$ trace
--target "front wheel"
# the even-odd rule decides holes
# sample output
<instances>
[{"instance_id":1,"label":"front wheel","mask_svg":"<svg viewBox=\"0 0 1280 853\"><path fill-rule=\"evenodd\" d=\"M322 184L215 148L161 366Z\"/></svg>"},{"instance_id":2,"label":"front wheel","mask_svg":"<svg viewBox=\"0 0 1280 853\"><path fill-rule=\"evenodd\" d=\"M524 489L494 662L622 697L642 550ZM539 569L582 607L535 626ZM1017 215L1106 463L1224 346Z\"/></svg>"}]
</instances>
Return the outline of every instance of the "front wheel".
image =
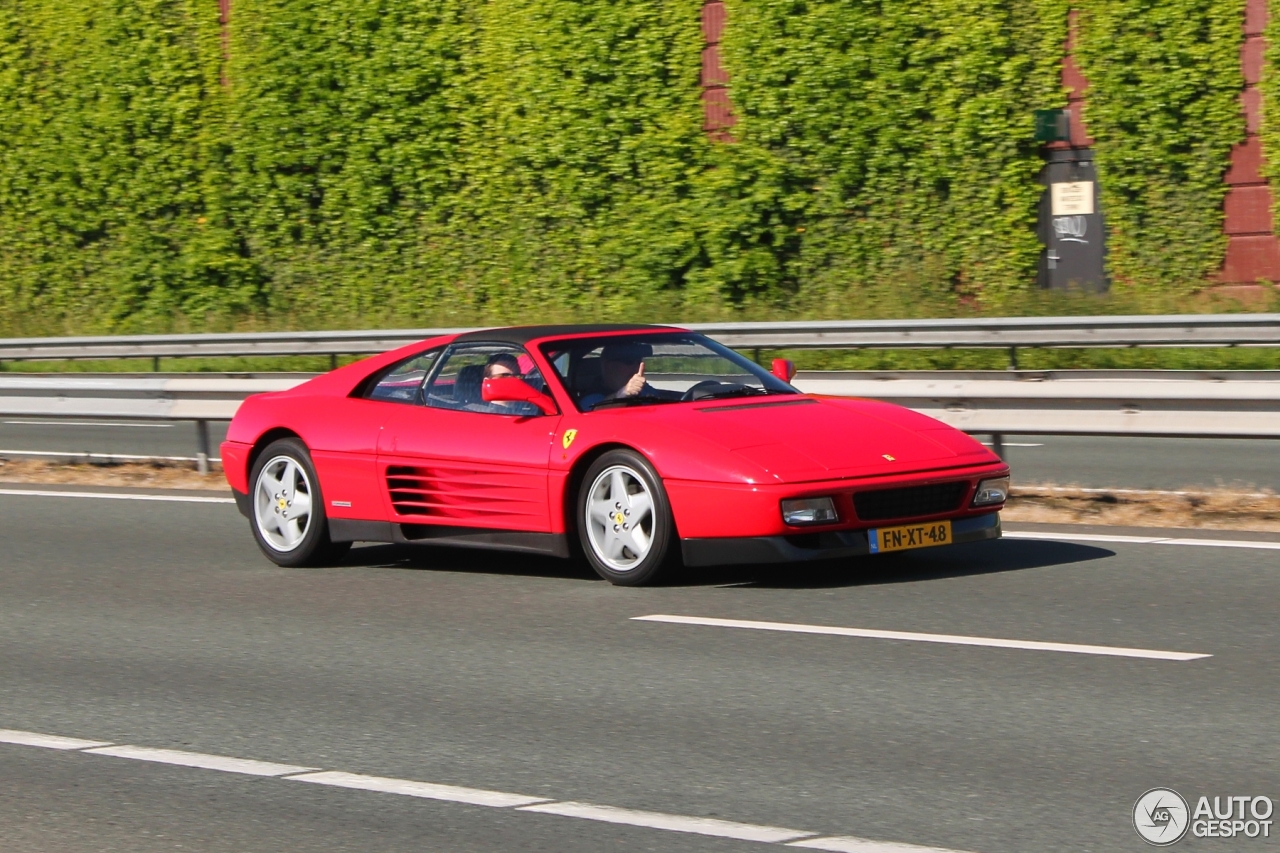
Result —
<instances>
[{"instance_id":1,"label":"front wheel","mask_svg":"<svg viewBox=\"0 0 1280 853\"><path fill-rule=\"evenodd\" d=\"M630 450L616 450L604 454L592 464L584 477L577 504L578 527L583 552L594 570L612 584L633 586L651 583L666 566L673 545L677 540L669 503L660 479L644 457Z\"/></svg>"},{"instance_id":2,"label":"front wheel","mask_svg":"<svg viewBox=\"0 0 1280 853\"><path fill-rule=\"evenodd\" d=\"M261 453L253 467L251 496L253 512L251 527L259 547L270 560L280 566L295 567L325 565L340 559L352 543L335 543L330 540L319 481L306 446L299 439L289 438L274 442Z\"/></svg>"}]
</instances>

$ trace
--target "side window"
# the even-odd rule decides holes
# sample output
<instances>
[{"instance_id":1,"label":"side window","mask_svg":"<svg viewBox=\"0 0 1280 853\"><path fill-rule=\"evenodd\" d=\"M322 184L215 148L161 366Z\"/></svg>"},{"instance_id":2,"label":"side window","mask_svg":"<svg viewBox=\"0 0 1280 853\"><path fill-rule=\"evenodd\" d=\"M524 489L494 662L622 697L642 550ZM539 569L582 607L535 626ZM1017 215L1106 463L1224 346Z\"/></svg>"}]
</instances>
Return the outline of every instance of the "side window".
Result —
<instances>
[{"instance_id":1,"label":"side window","mask_svg":"<svg viewBox=\"0 0 1280 853\"><path fill-rule=\"evenodd\" d=\"M475 412L524 416L539 415L540 411L533 404L522 402L487 403L481 398L481 389L485 378L510 375L518 377L541 392L545 389L545 382L530 358L520 347L508 344L470 344L450 348L426 390L425 401L428 406Z\"/></svg>"},{"instance_id":2,"label":"side window","mask_svg":"<svg viewBox=\"0 0 1280 853\"><path fill-rule=\"evenodd\" d=\"M364 396L369 399L402 403L415 404L420 402L422 386L441 350L437 349L413 357L392 367L372 384L368 388Z\"/></svg>"}]
</instances>

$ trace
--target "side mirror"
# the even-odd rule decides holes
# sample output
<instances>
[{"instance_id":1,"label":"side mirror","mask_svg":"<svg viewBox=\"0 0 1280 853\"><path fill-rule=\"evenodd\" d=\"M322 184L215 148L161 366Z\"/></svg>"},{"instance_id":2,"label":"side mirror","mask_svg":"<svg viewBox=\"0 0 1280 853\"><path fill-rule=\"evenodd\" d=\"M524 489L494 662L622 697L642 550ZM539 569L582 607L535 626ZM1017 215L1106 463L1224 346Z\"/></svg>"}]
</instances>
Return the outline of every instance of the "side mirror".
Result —
<instances>
[{"instance_id":1,"label":"side mirror","mask_svg":"<svg viewBox=\"0 0 1280 853\"><path fill-rule=\"evenodd\" d=\"M790 382L796 374L796 369L793 362L787 359L773 359L771 367L771 374L785 382Z\"/></svg>"},{"instance_id":2,"label":"side mirror","mask_svg":"<svg viewBox=\"0 0 1280 853\"><path fill-rule=\"evenodd\" d=\"M549 396L538 391L528 384L521 377L505 377L484 378L481 390L482 400L486 402L525 402L534 405L544 414L555 414L557 410L554 402Z\"/></svg>"}]
</instances>

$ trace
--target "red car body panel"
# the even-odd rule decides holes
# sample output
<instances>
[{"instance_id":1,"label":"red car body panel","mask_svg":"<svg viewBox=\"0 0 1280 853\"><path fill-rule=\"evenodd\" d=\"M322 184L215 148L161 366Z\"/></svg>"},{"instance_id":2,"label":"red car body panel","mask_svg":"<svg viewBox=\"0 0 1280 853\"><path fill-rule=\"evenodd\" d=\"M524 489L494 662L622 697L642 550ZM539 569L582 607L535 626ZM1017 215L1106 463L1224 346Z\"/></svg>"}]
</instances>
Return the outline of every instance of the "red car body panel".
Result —
<instances>
[{"instance_id":1,"label":"red car body panel","mask_svg":"<svg viewBox=\"0 0 1280 853\"><path fill-rule=\"evenodd\" d=\"M1007 475L1008 467L998 456L962 432L908 409L874 400L811 396L748 398L578 411L537 344L575 336L563 333L523 341L559 409L558 414L524 417L452 410L361 398L356 393L367 378L412 356L450 343L456 335L431 339L343 367L286 391L249 397L237 412L221 450L228 483L242 497L248 493L254 454L275 436L295 433L311 451L329 519L565 535L574 529L568 515L574 474L607 447L628 447L644 455L663 479L680 539L771 537L862 529L895 521L858 519L852 499L853 492L964 480L968 492L958 508L912 521L994 514L1001 506L969 507L980 479ZM783 523L779 502L785 498L831 496L840 518L834 524L799 528ZM610 333L592 329L576 336L598 338Z\"/></svg>"}]
</instances>

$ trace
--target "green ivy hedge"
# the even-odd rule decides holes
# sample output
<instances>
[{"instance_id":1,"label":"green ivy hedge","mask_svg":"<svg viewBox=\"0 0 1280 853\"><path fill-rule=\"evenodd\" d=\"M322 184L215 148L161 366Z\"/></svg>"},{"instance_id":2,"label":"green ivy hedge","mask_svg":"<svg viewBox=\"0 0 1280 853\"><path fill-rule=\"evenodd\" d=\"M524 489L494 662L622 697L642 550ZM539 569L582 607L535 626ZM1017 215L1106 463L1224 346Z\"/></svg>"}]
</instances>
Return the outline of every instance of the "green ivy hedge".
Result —
<instances>
[{"instance_id":1,"label":"green ivy hedge","mask_svg":"<svg viewBox=\"0 0 1280 853\"><path fill-rule=\"evenodd\" d=\"M1032 111L1066 103L1058 82L1069 0L731 0L723 49L739 123L734 144L711 144L701 129L699 0L234 0L229 55L225 60L216 0L5 0L0 13L0 325L33 333L217 326L241 318L343 326L367 322L531 321L552 313L636 318L653 304L705 313L748 306L851 316L888 294L907 310L922 300L974 299L995 305L1034 286L1039 149L1032 139ZM1202 280L1221 261L1221 181L1230 144L1244 132L1236 100L1241 0L1087 0L1081 25L1080 58L1092 80L1090 110L1117 280L1153 285Z\"/></svg>"},{"instance_id":2,"label":"green ivy hedge","mask_svg":"<svg viewBox=\"0 0 1280 853\"><path fill-rule=\"evenodd\" d=\"M1066 104L1057 80L1067 26L1064 0L914 0L910 2L848 2L844 0L728 0L729 21L724 44L742 145L724 155L757 196L767 191L770 200L752 240L773 250L784 286L841 303L861 285L910 281L989 298L1033 284L1039 249L1034 232L1041 158L1033 137L1033 110Z\"/></svg>"},{"instance_id":3,"label":"green ivy hedge","mask_svg":"<svg viewBox=\"0 0 1280 853\"><path fill-rule=\"evenodd\" d=\"M0 6L0 291L7 316L64 319L69 328L106 328L130 318L167 317L177 308L233 307L239 297L218 272L229 232L208 221L210 141L215 134L209 86L216 85L216 19L205 13L206 2L165 0L11 0Z\"/></svg>"},{"instance_id":4,"label":"green ivy hedge","mask_svg":"<svg viewBox=\"0 0 1280 853\"><path fill-rule=\"evenodd\" d=\"M1103 209L1109 225L1109 266L1117 284L1146 288L1190 288L1201 284L1220 269L1225 250L1222 206L1227 188L1223 182L1233 144L1244 140L1245 128L1239 97L1244 84L1240 67L1244 0L1090 0L1081 6L1077 59L1090 84L1085 114L1090 134L1094 136Z\"/></svg>"},{"instance_id":5,"label":"green ivy hedge","mask_svg":"<svg viewBox=\"0 0 1280 853\"><path fill-rule=\"evenodd\" d=\"M1265 32L1266 45L1262 78L1260 85L1263 103L1269 105L1280 104L1280 26L1280 14L1272 14ZM1263 152L1280 152L1280 109L1262 110L1260 132ZM1263 176L1268 179L1271 186L1273 205L1272 214L1273 222L1280 222L1280 154L1273 154L1262 166Z\"/></svg>"}]
</instances>

